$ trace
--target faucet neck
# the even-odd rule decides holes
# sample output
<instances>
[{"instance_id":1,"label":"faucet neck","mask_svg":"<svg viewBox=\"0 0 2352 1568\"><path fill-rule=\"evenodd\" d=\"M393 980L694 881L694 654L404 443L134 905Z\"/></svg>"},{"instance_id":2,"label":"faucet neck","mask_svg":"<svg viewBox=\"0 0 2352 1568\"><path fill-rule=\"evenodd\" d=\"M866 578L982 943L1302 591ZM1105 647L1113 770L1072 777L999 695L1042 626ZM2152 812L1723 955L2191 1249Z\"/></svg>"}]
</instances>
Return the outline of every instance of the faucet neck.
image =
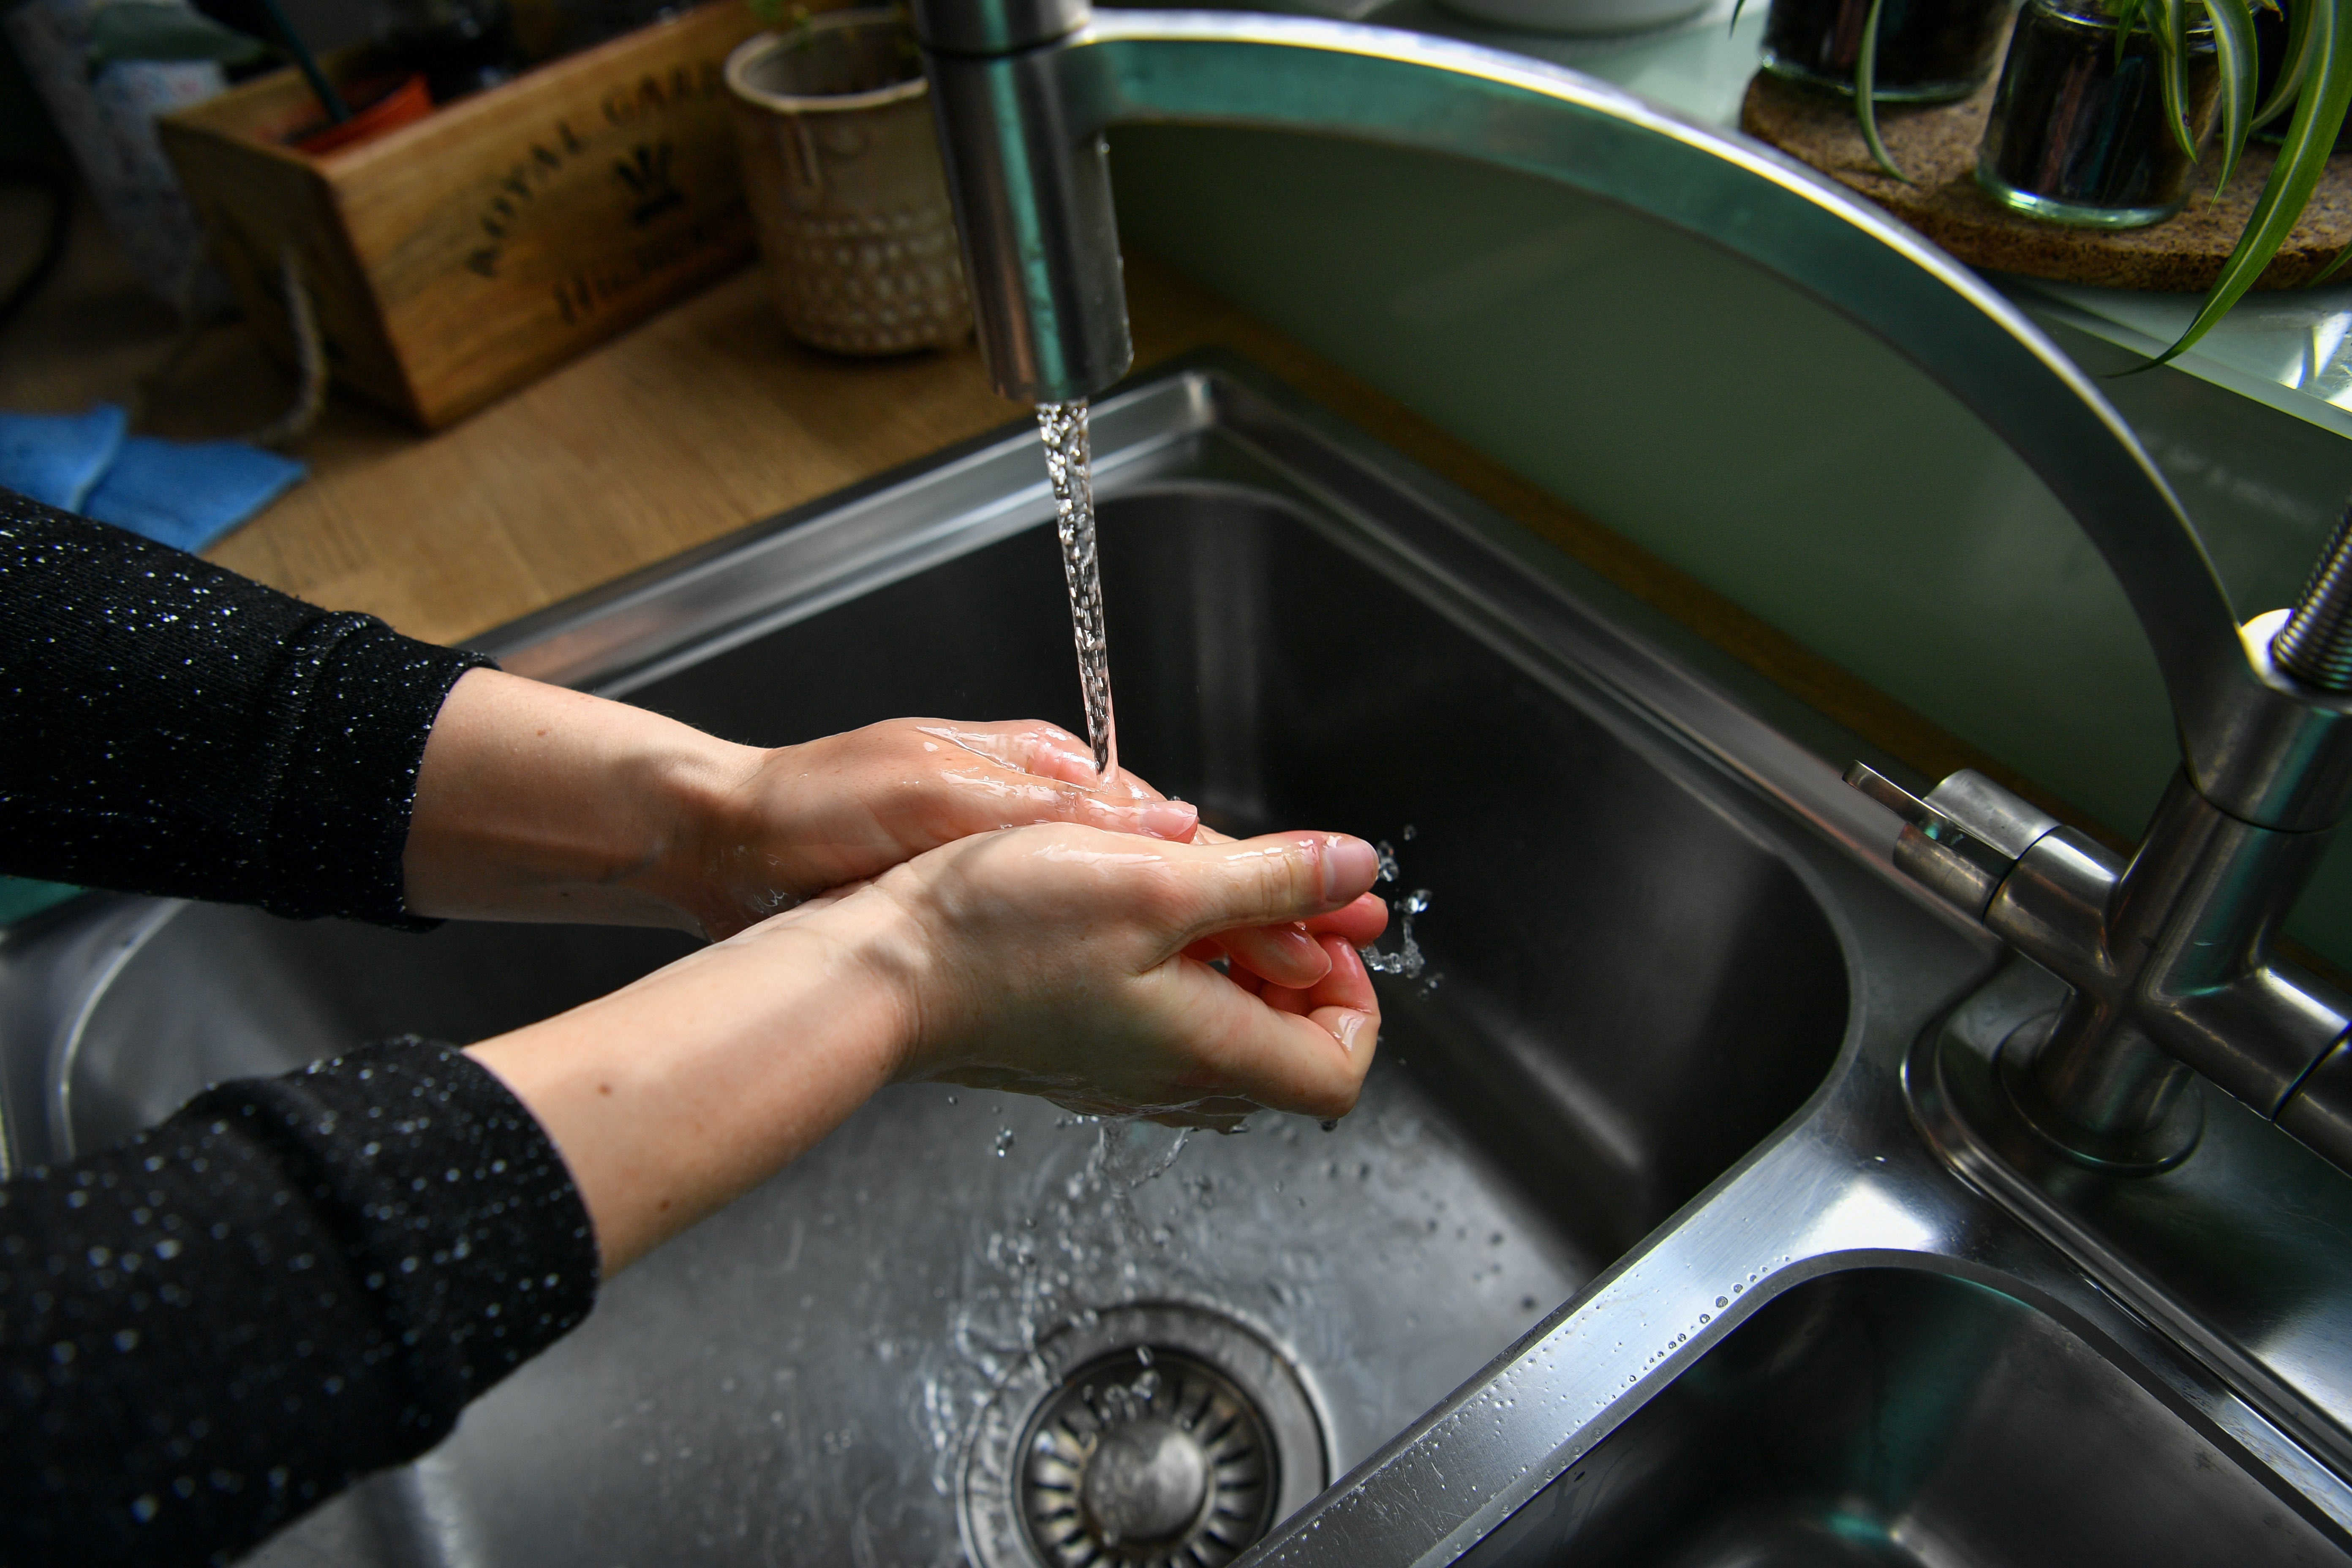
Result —
<instances>
[{"instance_id":1,"label":"faucet neck","mask_svg":"<svg viewBox=\"0 0 2352 1568\"><path fill-rule=\"evenodd\" d=\"M915 15L984 360L994 389L1011 401L1031 406L1094 396L1118 381L1132 363L1132 351L1106 143L1082 83L1072 81L1091 12L1086 0L915 0Z\"/></svg>"}]
</instances>

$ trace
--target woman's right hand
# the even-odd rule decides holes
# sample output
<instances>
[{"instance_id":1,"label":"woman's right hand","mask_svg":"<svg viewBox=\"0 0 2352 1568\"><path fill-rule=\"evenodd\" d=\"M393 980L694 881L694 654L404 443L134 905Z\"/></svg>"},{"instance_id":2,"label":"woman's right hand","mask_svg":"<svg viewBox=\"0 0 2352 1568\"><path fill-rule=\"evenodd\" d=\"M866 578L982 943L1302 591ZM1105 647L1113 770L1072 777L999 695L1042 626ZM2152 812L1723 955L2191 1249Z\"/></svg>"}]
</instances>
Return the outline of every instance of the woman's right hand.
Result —
<instances>
[{"instance_id":1,"label":"woman's right hand","mask_svg":"<svg viewBox=\"0 0 2352 1568\"><path fill-rule=\"evenodd\" d=\"M1258 1105L1329 1118L1353 1106L1378 1038L1379 1005L1354 948L1336 934L1321 935L1322 974L1302 988L1247 987L1185 950L1242 929L1311 921L1343 910L1370 888L1378 856L1363 841L1332 835L1275 835L1234 843L1181 844L1056 823L980 835L930 851L864 885L810 901L570 1013L472 1047L529 1106L562 1152L591 1214L608 1274L789 1163L891 1079L943 1080L1043 1094L1078 1110L1222 1125Z\"/></svg>"},{"instance_id":2,"label":"woman's right hand","mask_svg":"<svg viewBox=\"0 0 2352 1568\"><path fill-rule=\"evenodd\" d=\"M1200 946L1274 931L1296 931L1350 908L1377 875L1378 856L1364 841L1339 835L1295 834L1191 844L1156 842L1069 825L971 837L908 863L871 885L865 911L845 905L839 918L875 921L885 904L905 922L874 948L876 965L910 1008L899 1077L1036 1093L1079 1110L1223 1126L1259 1106L1330 1118L1353 1106L1378 1034L1378 1003L1354 946L1331 931L1301 939L1314 952L1294 985L1239 984L1195 955Z\"/></svg>"}]
</instances>

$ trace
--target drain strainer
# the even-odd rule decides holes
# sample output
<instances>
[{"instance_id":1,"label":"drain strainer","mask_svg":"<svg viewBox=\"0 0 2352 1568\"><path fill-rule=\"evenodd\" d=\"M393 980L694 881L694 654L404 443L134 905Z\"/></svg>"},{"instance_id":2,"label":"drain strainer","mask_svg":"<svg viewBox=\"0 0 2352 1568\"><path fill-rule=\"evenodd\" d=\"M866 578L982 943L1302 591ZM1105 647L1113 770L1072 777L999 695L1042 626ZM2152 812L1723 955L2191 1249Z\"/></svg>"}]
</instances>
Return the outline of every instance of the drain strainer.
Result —
<instances>
[{"instance_id":1,"label":"drain strainer","mask_svg":"<svg viewBox=\"0 0 2352 1568\"><path fill-rule=\"evenodd\" d=\"M1027 1369L998 1390L984 1412L965 1458L961 1503L968 1552L984 1568L1221 1568L1323 1488L1328 1478L1328 1442L1314 1405L1297 1373L1261 1336L1220 1313L1184 1304L1148 1304L1105 1311L1045 1341Z\"/></svg>"},{"instance_id":2,"label":"drain strainer","mask_svg":"<svg viewBox=\"0 0 2352 1568\"><path fill-rule=\"evenodd\" d=\"M1066 1381L1032 1419L1021 1448L1020 1500L1030 1542L1055 1568L1084 1568L1105 1558L1139 1563L1193 1563L1220 1568L1265 1531L1279 1466L1263 1419L1246 1394L1208 1363L1173 1348L1139 1346L1097 1360Z\"/></svg>"}]
</instances>

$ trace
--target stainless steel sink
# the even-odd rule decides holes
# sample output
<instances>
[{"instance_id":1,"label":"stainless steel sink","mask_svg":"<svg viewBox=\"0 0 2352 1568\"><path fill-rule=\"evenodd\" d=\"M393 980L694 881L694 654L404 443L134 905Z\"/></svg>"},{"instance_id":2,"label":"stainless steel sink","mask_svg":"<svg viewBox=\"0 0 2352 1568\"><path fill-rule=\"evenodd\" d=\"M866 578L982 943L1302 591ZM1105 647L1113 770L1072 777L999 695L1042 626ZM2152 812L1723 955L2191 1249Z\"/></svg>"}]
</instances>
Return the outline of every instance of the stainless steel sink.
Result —
<instances>
[{"instance_id":1,"label":"stainless steel sink","mask_svg":"<svg viewBox=\"0 0 2352 1568\"><path fill-rule=\"evenodd\" d=\"M1994 1563L2030 1568L2107 1564L2331 1563L2340 1552L2196 1426L2049 1315L1986 1284L1906 1268L1865 1268L1829 1275L1790 1289L1738 1327L1464 1560L1466 1568L1523 1568L1565 1562L1598 1568L1754 1568Z\"/></svg>"},{"instance_id":2,"label":"stainless steel sink","mask_svg":"<svg viewBox=\"0 0 2352 1568\"><path fill-rule=\"evenodd\" d=\"M257 1554L263 1563L1087 1563L1040 1454L1067 1411L1080 1447L1138 1412L1252 1407L1239 1426L1271 1562L1445 1563L1487 1536L1495 1562L2008 1562L1989 1517L2022 1496L1984 1466L1928 1487L1929 1451L2021 1462L2039 1443L2186 1480L2165 1496L2225 1520L2278 1518L2237 1546L2260 1563L2341 1552L2352 1507L2335 1472L1954 1174L1913 1128L1899 1083L1905 1053L2000 959L1885 867L1895 820L1836 782L1849 744L1476 504L1244 369L1214 363L1156 377L1097 409L1095 449L1123 756L1227 829L1329 826L1391 843L1427 969L1382 980L1389 1026L1362 1107L1331 1131L1273 1114L1223 1140L1076 1121L1035 1101L924 1087L887 1091L799 1165L614 1283L588 1326L476 1406L436 1452L327 1508ZM741 741L782 742L901 713L1078 718L1065 606L1034 437L1015 431L769 524L489 639L509 668L639 701ZM402 1031L472 1040L611 987L684 950L658 933L452 925L425 938L141 900L91 899L0 940L0 1095L11 1166L66 1156L163 1117L198 1086ZM1248 1533L1238 1525L1175 1560L1217 1568ZM1902 1521L1929 1518L1958 1553L1937 1557ZM2090 1529L2106 1519L2074 1488L2050 1491Z\"/></svg>"}]
</instances>

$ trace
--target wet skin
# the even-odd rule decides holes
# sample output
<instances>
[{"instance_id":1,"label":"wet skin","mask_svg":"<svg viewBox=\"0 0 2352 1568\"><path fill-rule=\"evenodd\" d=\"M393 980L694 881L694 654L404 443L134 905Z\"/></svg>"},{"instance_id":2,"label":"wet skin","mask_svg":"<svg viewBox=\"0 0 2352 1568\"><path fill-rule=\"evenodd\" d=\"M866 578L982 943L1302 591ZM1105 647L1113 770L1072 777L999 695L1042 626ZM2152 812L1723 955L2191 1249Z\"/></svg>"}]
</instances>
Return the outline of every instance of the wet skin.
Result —
<instances>
[{"instance_id":1,"label":"wet skin","mask_svg":"<svg viewBox=\"0 0 2352 1568\"><path fill-rule=\"evenodd\" d=\"M1260 1106L1330 1118L1353 1106L1378 1038L1379 1006L1356 949L1385 927L1372 847L1343 835L1288 833L1234 842L1199 826L1196 812L1123 771L1098 785L1086 744L1050 724L899 721L772 752L731 745L644 710L490 671L473 671L455 686L425 749L404 863L410 908L425 915L674 925L722 940L608 996L469 1048L523 1100L562 1151L591 1214L608 1275L789 1163L887 1081L928 1079L1037 1093L1080 1110L1223 1128Z\"/></svg>"}]
</instances>

